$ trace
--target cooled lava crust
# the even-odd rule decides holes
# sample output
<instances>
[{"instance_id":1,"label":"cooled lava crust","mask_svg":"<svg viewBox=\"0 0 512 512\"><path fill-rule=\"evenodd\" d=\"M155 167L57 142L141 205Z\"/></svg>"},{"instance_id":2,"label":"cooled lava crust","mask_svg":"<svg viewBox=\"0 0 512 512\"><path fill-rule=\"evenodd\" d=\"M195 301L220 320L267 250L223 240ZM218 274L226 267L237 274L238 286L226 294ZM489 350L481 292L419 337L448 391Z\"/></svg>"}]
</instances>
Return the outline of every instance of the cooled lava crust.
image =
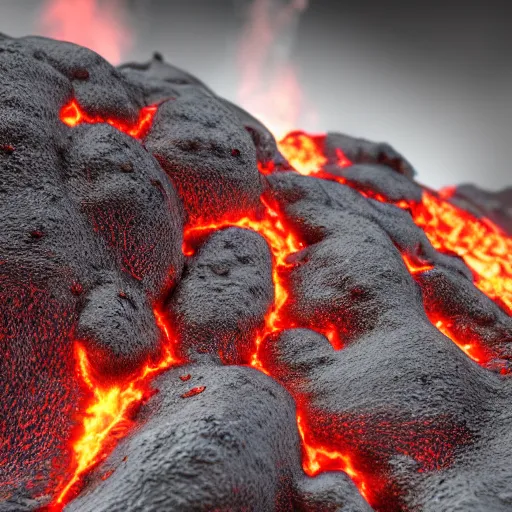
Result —
<instances>
[{"instance_id":1,"label":"cooled lava crust","mask_svg":"<svg viewBox=\"0 0 512 512\"><path fill-rule=\"evenodd\" d=\"M435 192L414 182L414 168L390 146L338 134L312 135L296 131L277 143L269 131L248 113L222 99L195 78L167 64L157 55L148 63L114 67L86 48L42 38L0 39L0 511L61 510L85 512L142 511L507 511L512 509L512 412L510 366L512 351L511 193L493 194L465 188Z\"/></svg>"}]
</instances>

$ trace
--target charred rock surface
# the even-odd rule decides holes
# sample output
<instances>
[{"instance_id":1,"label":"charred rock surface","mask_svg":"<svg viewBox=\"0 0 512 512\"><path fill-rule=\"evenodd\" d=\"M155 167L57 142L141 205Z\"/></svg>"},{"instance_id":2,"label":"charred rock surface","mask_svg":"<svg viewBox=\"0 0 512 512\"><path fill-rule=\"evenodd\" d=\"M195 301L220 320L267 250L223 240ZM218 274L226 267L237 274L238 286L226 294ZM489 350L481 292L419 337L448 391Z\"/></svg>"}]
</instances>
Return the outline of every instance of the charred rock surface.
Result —
<instances>
[{"instance_id":1,"label":"charred rock surface","mask_svg":"<svg viewBox=\"0 0 512 512\"><path fill-rule=\"evenodd\" d=\"M505 512L512 504L510 377L512 356L512 240L508 236L509 192L487 194L465 186L449 196L429 191L414 181L414 167L390 146L335 133L315 137L296 131L277 143L266 127L240 108L220 98L196 78L165 63L157 53L150 62L113 67L88 49L41 38L0 39L0 510L105 511L213 510L382 512L424 510Z\"/></svg>"},{"instance_id":2,"label":"charred rock surface","mask_svg":"<svg viewBox=\"0 0 512 512\"><path fill-rule=\"evenodd\" d=\"M129 121L138 115L137 95L117 71L91 51L73 45L37 38L18 40L7 38L0 41L1 88L0 103L0 205L1 224L0 235L0 391L3 401L0 410L0 494L4 500L15 495L33 497L42 495L68 470L67 452L62 450L73 434L75 409L81 398L80 382L75 367L75 343L77 339L87 347L93 365L106 374L126 373L160 352L160 334L153 315L153 302L160 300L175 283L183 267L182 243L183 213L178 195L155 159L130 137L105 124L87 124L71 130L58 118L62 107L74 96L93 114L115 115Z\"/></svg>"}]
</instances>

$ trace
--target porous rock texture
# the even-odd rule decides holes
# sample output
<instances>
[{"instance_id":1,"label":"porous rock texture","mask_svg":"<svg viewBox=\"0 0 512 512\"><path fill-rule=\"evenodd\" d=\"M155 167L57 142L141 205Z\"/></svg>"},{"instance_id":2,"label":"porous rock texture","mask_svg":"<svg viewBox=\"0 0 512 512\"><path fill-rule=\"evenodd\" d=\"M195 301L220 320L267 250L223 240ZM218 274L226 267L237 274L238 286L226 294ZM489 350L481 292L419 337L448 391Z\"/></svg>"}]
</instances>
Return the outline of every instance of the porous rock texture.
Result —
<instances>
[{"instance_id":1,"label":"porous rock texture","mask_svg":"<svg viewBox=\"0 0 512 512\"><path fill-rule=\"evenodd\" d=\"M77 367L77 345L85 348L97 377L114 384L162 355L163 335L158 315L163 314L173 328L181 363L156 378L151 386L159 391L140 404L133 429L81 484L81 492L65 509L71 511L340 511L506 511L512 508L512 412L510 400L512 382L504 369L512 357L512 321L508 313L473 285L473 275L461 258L437 251L398 201L421 202L423 188L413 180L414 169L393 147L339 134L326 135L324 172L347 183L296 174L268 130L248 113L217 96L196 78L163 62L159 54L146 64L127 64L116 69L87 48L41 38L0 39L0 512L36 510L53 502L56 485L70 477L71 447L84 390ZM275 255L263 234L241 226L226 227L223 222L243 217L262 220L269 203L279 212L281 222L302 241L301 249L289 256L278 277L286 284L286 301L280 305L281 322L261 339L276 297ZM133 125L143 107L158 105L150 130L139 141L104 121L67 126L58 115L73 98L90 117ZM511 194L485 195L466 187L458 190L451 200L478 216L490 216L506 230ZM485 365L475 363L434 324L438 317L451 324L453 337L478 341L489 356ZM185 228L200 224L221 226L195 239L194 252L182 251ZM313 449L320 453L319 466L305 474ZM339 149L354 164L346 167L336 164ZM260 369L250 368L257 338ZM404 258L428 270L411 274ZM271 163L275 171L268 176L257 171ZM388 198L389 204L366 197L370 193ZM326 333L336 332L337 345Z\"/></svg>"}]
</instances>

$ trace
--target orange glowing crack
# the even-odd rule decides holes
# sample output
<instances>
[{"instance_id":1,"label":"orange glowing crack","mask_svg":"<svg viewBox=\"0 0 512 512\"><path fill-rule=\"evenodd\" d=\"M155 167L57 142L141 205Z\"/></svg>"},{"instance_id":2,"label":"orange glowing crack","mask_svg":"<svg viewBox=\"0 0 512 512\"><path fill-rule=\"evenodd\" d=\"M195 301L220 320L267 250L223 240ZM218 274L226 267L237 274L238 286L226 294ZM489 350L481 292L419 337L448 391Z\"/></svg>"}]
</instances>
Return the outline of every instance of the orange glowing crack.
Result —
<instances>
[{"instance_id":1,"label":"orange glowing crack","mask_svg":"<svg viewBox=\"0 0 512 512\"><path fill-rule=\"evenodd\" d=\"M402 258L408 270L412 275L420 273L425 272L434 268L434 266L430 264L420 264L413 261L407 254L403 253Z\"/></svg>"},{"instance_id":2,"label":"orange glowing crack","mask_svg":"<svg viewBox=\"0 0 512 512\"><path fill-rule=\"evenodd\" d=\"M293 327L282 318L281 311L288 298L288 292L281 276L282 269L290 267L287 258L303 248L304 244L294 235L292 231L285 227L277 210L271 207L262 197L261 199L265 207L265 215L263 219L258 220L248 217L232 220L226 219L215 223L203 224L199 223L194 226L190 226L185 229L183 252L187 255L192 255L194 250L190 242L197 238L217 230L229 227L238 227L252 230L258 233L267 241L273 257L273 268L272 275L274 287L274 303L271 309L266 313L264 328L257 336L255 342L255 350L251 358L251 366L255 367L268 374L261 364L258 353L262 340L268 335L281 329Z\"/></svg>"},{"instance_id":3,"label":"orange glowing crack","mask_svg":"<svg viewBox=\"0 0 512 512\"><path fill-rule=\"evenodd\" d=\"M296 131L289 134L278 142L278 148L282 154L296 171L301 174L338 182L356 189L363 196L382 202L391 203L402 209L409 209L410 205L407 201L401 200L394 202L389 201L381 194L368 190L360 190L343 176L334 175L324 170L324 166L329 162L325 154L325 135L311 135L300 131ZM350 167L352 163L340 148L336 148L336 165L341 168ZM270 174L273 170L273 166L262 166L258 167L263 174Z\"/></svg>"},{"instance_id":4,"label":"orange glowing crack","mask_svg":"<svg viewBox=\"0 0 512 512\"><path fill-rule=\"evenodd\" d=\"M306 474L312 477L328 470L332 470L343 471L350 477L357 487L364 498L371 504L369 493L369 486L363 474L355 469L350 456L335 450L330 450L313 442L308 436L304 419L302 413L297 412L297 425L303 448L303 469Z\"/></svg>"},{"instance_id":5,"label":"orange glowing crack","mask_svg":"<svg viewBox=\"0 0 512 512\"><path fill-rule=\"evenodd\" d=\"M275 299L272 307L266 314L264 328L257 335L255 339L255 348L250 361L250 366L272 377L271 372L264 367L259 356L259 351L262 341L270 334L296 326L284 317L283 310L289 296L285 283L282 277L282 270L290 266L288 259L291 255L303 249L304 245L290 229L286 227L277 208L273 207L261 197L262 202L265 207L265 216L260 220L244 217L233 220L226 219L219 222L206 224L198 223L185 229L183 253L190 256L194 254L194 241L202 239L210 233L222 229L230 227L237 227L252 230L260 234L267 242L273 256L273 278ZM300 414L297 414L297 422L305 455L303 466L304 470L308 475L313 476L325 470L325 461L329 461L329 469L343 471L350 476L365 499L367 499L366 489L367 485L362 474L356 471L353 466L349 455L313 444L310 440L306 438L304 422ZM343 348L336 326L329 325L318 331L326 335L335 349Z\"/></svg>"},{"instance_id":6,"label":"orange glowing crack","mask_svg":"<svg viewBox=\"0 0 512 512\"><path fill-rule=\"evenodd\" d=\"M487 219L478 219L468 212L451 204L448 200L454 193L455 187L447 187L436 194L424 190L421 203L417 204L403 200L391 204L410 211L416 225L422 229L433 246L441 252L457 254L473 272L475 286L504 309L508 314L512 314L512 239ZM303 132L297 131L289 134L278 143L279 150L298 173L336 181L356 189L364 196L383 202L392 203L380 194L358 190L356 185L339 176L330 175L324 168L327 162L325 154L325 135L309 135ZM413 274L430 269L427 264L424 268L417 266L404 256L404 262ZM352 164L339 148L337 152L338 166L343 168ZM459 347L465 345L458 342Z\"/></svg>"},{"instance_id":7,"label":"orange glowing crack","mask_svg":"<svg viewBox=\"0 0 512 512\"><path fill-rule=\"evenodd\" d=\"M146 365L128 382L105 386L105 383L95 377L85 349L80 343L76 343L76 354L79 376L90 396L77 438L72 444L74 471L68 481L61 484L56 498L49 508L54 511L61 510L68 501L76 494L85 474L106 458L114 448L117 441L125 436L133 425L132 415L145 399L151 395L150 380L157 374L182 362L174 354L175 339L163 314L155 308L154 313L156 322L164 336L163 355L158 363Z\"/></svg>"},{"instance_id":8,"label":"orange glowing crack","mask_svg":"<svg viewBox=\"0 0 512 512\"><path fill-rule=\"evenodd\" d=\"M139 113L139 117L135 124L131 124L118 120L110 118L103 118L99 116L91 116L84 111L75 99L73 99L61 109L60 114L61 121L68 126L73 127L83 123L91 124L102 123L106 123L136 139L143 139L147 134L152 126L153 120L158 108L156 105L142 108Z\"/></svg>"},{"instance_id":9,"label":"orange glowing crack","mask_svg":"<svg viewBox=\"0 0 512 512\"><path fill-rule=\"evenodd\" d=\"M445 320L435 317L432 315L428 315L430 320L439 330L441 332L451 340L472 360L480 364L486 364L492 359L491 354L482 347L477 341L465 340L464 341L458 340L451 330L452 324Z\"/></svg>"}]
</instances>

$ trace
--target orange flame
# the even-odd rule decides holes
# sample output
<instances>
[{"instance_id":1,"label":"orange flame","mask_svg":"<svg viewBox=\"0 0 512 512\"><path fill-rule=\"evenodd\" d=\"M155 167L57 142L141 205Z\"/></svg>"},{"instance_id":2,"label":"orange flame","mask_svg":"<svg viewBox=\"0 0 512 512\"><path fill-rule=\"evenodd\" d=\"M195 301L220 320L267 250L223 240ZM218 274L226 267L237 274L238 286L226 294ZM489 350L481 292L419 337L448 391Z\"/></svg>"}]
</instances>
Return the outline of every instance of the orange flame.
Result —
<instances>
[{"instance_id":1,"label":"orange flame","mask_svg":"<svg viewBox=\"0 0 512 512\"><path fill-rule=\"evenodd\" d=\"M44 6L39 30L42 35L56 39L74 43L89 48L98 53L111 63L115 65L120 64L123 56L132 45L132 39L130 31L121 22L126 18L126 14L117 0L47 0Z\"/></svg>"},{"instance_id":2,"label":"orange flame","mask_svg":"<svg viewBox=\"0 0 512 512\"><path fill-rule=\"evenodd\" d=\"M298 131L294 131L289 133L278 142L278 149L296 171L304 175L313 175L319 172L327 163L327 159L324 152L325 135L313 135Z\"/></svg>"}]
</instances>

